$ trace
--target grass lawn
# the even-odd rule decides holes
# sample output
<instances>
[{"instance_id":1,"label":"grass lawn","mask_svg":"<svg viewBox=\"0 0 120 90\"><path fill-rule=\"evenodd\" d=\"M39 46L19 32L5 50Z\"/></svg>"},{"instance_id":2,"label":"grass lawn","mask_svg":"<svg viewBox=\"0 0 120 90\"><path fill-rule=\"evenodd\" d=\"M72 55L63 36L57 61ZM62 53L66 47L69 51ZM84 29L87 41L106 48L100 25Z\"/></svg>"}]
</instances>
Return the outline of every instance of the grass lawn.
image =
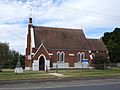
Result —
<instances>
[{"instance_id":1,"label":"grass lawn","mask_svg":"<svg viewBox=\"0 0 120 90\"><path fill-rule=\"evenodd\" d=\"M0 72L0 80L9 80L24 79L45 79L54 78L58 78L58 77L48 74L50 73L55 73L56 71L56 70L50 70L49 73L47 73L43 71L24 71L23 73L15 74L13 69L3 69L2 71L4 72ZM87 69L82 69L84 70L78 69L65 69L57 70L57 72L58 73L62 74L68 77L80 77L95 76L99 76L114 75L120 75L120 68L110 68L112 69L103 70Z\"/></svg>"},{"instance_id":2,"label":"grass lawn","mask_svg":"<svg viewBox=\"0 0 120 90\"><path fill-rule=\"evenodd\" d=\"M23 73L19 73L19 74L14 73L14 70L10 69L3 69L5 70L1 70L4 72L0 72L0 80L10 80L23 79L39 79L52 78L56 78L56 77L47 73L43 71L24 71Z\"/></svg>"},{"instance_id":3,"label":"grass lawn","mask_svg":"<svg viewBox=\"0 0 120 90\"><path fill-rule=\"evenodd\" d=\"M58 70L57 72L65 75L69 77L76 77L89 76L100 76L113 75L120 75L120 68L112 68L110 69L102 70L88 69L82 69L84 70L78 69L72 69L68 70L70 69L62 70ZM49 72L56 72L56 70L52 70Z\"/></svg>"}]
</instances>

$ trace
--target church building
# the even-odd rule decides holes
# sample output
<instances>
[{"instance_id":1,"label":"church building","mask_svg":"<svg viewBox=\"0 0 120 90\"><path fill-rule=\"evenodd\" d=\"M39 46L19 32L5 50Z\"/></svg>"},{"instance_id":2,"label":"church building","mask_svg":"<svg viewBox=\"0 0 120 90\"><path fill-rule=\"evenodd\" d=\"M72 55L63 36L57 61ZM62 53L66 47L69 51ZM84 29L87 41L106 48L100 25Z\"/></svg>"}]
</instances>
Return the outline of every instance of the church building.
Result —
<instances>
[{"instance_id":1,"label":"church building","mask_svg":"<svg viewBox=\"0 0 120 90\"><path fill-rule=\"evenodd\" d=\"M26 70L30 70L31 69L35 71L44 70L48 70L58 68L88 68L92 66L92 63L93 55L100 55L101 57L106 56L107 52L107 49L105 45L101 39L90 39L86 38L82 29L76 29L62 28L48 27L38 26L34 26L32 23L32 17L29 17L28 31L27 36L27 40L26 55L25 68ZM94 50L94 54L93 52Z\"/></svg>"}]
</instances>

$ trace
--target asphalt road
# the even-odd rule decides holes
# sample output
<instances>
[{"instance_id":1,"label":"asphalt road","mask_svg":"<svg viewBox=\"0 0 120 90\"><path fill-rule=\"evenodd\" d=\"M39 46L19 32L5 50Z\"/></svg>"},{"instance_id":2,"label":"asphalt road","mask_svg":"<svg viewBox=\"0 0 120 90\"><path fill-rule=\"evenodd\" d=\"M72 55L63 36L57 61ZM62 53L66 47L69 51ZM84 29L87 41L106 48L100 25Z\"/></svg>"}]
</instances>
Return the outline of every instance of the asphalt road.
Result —
<instances>
[{"instance_id":1,"label":"asphalt road","mask_svg":"<svg viewBox=\"0 0 120 90\"><path fill-rule=\"evenodd\" d=\"M52 88L45 88L39 89L41 88L35 90L120 90L120 83L114 83L116 84L111 84L97 85L90 85L78 86L66 87Z\"/></svg>"},{"instance_id":2,"label":"asphalt road","mask_svg":"<svg viewBox=\"0 0 120 90\"><path fill-rule=\"evenodd\" d=\"M27 82L22 83L18 83L6 84L0 84L0 90L120 90L120 79L99 79L95 80L71 80L63 81L47 82L39 82L33 83L34 82L25 83Z\"/></svg>"}]
</instances>

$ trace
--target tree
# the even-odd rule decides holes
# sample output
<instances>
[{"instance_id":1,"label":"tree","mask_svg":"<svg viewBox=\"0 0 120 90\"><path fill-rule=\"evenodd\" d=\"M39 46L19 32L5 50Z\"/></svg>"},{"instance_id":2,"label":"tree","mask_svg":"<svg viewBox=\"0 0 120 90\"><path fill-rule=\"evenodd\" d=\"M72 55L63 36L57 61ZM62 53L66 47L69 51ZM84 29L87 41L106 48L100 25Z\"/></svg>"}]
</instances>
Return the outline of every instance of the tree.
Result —
<instances>
[{"instance_id":1,"label":"tree","mask_svg":"<svg viewBox=\"0 0 120 90\"><path fill-rule=\"evenodd\" d=\"M25 56L21 54L18 54L20 53L14 50L10 50L9 48L9 44L7 43L1 43L0 41L0 71L2 67L3 68L15 68L18 60L18 55L20 55L20 59L22 67L24 68L25 66Z\"/></svg>"},{"instance_id":2,"label":"tree","mask_svg":"<svg viewBox=\"0 0 120 90\"><path fill-rule=\"evenodd\" d=\"M10 50L9 53L9 58L7 59L9 59L7 63L5 63L4 68L10 68L14 69L15 68L18 61L18 57L20 54L20 59L21 65L24 69L25 65L25 56L21 54L20 53L15 51L16 50Z\"/></svg>"},{"instance_id":3,"label":"tree","mask_svg":"<svg viewBox=\"0 0 120 90\"><path fill-rule=\"evenodd\" d=\"M96 55L95 55L93 60L94 68L97 69L106 69L107 65L109 62L108 57L107 59L107 54L105 55L106 54L102 55L96 53Z\"/></svg>"},{"instance_id":4,"label":"tree","mask_svg":"<svg viewBox=\"0 0 120 90\"><path fill-rule=\"evenodd\" d=\"M5 63L5 67L3 68L15 68L16 64L18 60L18 57L19 53L14 50L9 50L9 59L7 63Z\"/></svg>"},{"instance_id":5,"label":"tree","mask_svg":"<svg viewBox=\"0 0 120 90\"><path fill-rule=\"evenodd\" d=\"M0 41L0 68L2 68L6 62L8 62L9 51L9 47L8 43L1 43Z\"/></svg>"},{"instance_id":6,"label":"tree","mask_svg":"<svg viewBox=\"0 0 120 90\"><path fill-rule=\"evenodd\" d=\"M119 62L120 64L120 28L114 28L116 29L112 32L108 32L104 33L104 37L103 35L102 39L106 45L108 49L109 53L110 61L113 63L118 63Z\"/></svg>"}]
</instances>

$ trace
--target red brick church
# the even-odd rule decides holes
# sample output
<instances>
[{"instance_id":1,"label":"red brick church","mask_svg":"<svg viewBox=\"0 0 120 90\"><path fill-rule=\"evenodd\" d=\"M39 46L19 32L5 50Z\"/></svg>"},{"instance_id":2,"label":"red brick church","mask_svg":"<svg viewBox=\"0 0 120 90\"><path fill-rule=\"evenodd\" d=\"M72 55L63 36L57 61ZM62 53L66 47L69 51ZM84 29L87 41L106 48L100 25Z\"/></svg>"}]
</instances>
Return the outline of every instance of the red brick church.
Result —
<instances>
[{"instance_id":1,"label":"red brick church","mask_svg":"<svg viewBox=\"0 0 120 90\"><path fill-rule=\"evenodd\" d=\"M102 55L100 56L107 54L107 49L102 40L100 39L90 39L86 38L82 29L77 29L59 28L48 27L38 26L34 26L32 23L32 17L30 17L29 20L28 28L27 41L26 56L25 69L29 70L31 69L35 71L44 70L48 70L56 68L89 68L90 65L91 67L93 57L93 53L95 56L95 54ZM91 52L94 51L94 53Z\"/></svg>"}]
</instances>

